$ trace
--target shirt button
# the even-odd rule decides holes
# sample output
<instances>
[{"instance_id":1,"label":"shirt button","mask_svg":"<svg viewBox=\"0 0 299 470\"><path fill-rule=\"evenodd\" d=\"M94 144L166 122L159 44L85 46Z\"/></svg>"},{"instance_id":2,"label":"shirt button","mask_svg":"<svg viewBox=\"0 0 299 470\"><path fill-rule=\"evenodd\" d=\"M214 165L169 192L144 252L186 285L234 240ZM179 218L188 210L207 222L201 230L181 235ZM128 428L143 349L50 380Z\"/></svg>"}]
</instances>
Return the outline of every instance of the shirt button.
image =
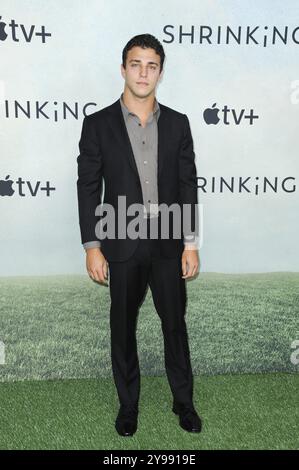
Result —
<instances>
[{"instance_id":1,"label":"shirt button","mask_svg":"<svg viewBox=\"0 0 299 470\"><path fill-rule=\"evenodd\" d=\"M147 161L145 159L144 164L147 164Z\"/></svg>"},{"instance_id":2,"label":"shirt button","mask_svg":"<svg viewBox=\"0 0 299 470\"><path fill-rule=\"evenodd\" d=\"M145 141L141 142L144 144L145 144Z\"/></svg>"},{"instance_id":3,"label":"shirt button","mask_svg":"<svg viewBox=\"0 0 299 470\"><path fill-rule=\"evenodd\" d=\"M145 183L149 183L149 180L145 180Z\"/></svg>"}]
</instances>

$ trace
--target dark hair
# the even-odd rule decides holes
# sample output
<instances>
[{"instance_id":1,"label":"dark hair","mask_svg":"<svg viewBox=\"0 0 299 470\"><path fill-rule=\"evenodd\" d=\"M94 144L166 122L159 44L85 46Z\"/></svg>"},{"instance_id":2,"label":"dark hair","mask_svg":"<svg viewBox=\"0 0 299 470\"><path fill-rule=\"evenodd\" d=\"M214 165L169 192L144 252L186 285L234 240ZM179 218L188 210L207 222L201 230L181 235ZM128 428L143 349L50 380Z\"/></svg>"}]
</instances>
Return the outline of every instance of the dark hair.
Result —
<instances>
[{"instance_id":1,"label":"dark hair","mask_svg":"<svg viewBox=\"0 0 299 470\"><path fill-rule=\"evenodd\" d=\"M162 72L165 56L164 50L162 45L157 38L150 34L140 34L142 35L137 35L130 39L124 48L122 54L122 64L125 69L126 65L127 54L129 50L136 46L144 48L150 48L154 49L156 53L160 56L160 73Z\"/></svg>"}]
</instances>

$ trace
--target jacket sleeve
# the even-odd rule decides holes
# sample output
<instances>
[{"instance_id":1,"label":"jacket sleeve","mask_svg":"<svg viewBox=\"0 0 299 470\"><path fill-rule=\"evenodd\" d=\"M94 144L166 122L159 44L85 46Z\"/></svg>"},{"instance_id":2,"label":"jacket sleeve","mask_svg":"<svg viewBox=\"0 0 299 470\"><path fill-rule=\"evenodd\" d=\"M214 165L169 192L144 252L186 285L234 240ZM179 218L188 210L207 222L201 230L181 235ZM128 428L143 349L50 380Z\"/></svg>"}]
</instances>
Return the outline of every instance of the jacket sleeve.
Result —
<instances>
[{"instance_id":1,"label":"jacket sleeve","mask_svg":"<svg viewBox=\"0 0 299 470\"><path fill-rule=\"evenodd\" d=\"M95 241L99 241L95 232L96 224L101 217L95 215L96 207L101 204L102 182L103 176L102 172L103 166L103 162L99 144L99 140L96 132L95 123L91 116L86 116L83 121L81 136L79 143L79 149L80 153L77 159L77 167L78 171L77 188L79 220L82 244Z\"/></svg>"},{"instance_id":2,"label":"jacket sleeve","mask_svg":"<svg viewBox=\"0 0 299 470\"><path fill-rule=\"evenodd\" d=\"M195 161L195 155L193 147L193 141L189 121L187 115L184 115L184 128L183 137L180 150L179 162L180 196L180 201L182 205L184 227L183 225L184 244L187 245L191 244L196 246L198 249L199 235L199 220L198 207L197 184L197 173Z\"/></svg>"}]
</instances>

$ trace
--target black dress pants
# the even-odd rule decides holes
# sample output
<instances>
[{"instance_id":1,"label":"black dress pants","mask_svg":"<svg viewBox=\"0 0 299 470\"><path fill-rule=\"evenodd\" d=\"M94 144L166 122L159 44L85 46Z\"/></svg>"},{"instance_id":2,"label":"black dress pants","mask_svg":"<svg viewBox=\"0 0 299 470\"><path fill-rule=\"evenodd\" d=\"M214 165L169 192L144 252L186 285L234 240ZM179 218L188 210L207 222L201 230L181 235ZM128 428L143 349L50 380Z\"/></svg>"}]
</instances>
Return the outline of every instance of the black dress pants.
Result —
<instances>
[{"instance_id":1,"label":"black dress pants","mask_svg":"<svg viewBox=\"0 0 299 470\"><path fill-rule=\"evenodd\" d=\"M160 318L164 341L164 358L166 373L173 397L178 403L191 405L193 401L193 378L190 359L187 330L184 316L186 311L186 281L182 277L181 256L174 258L160 258L158 240L149 238L149 223L147 223L147 238L139 240L138 246L132 257L125 261L109 263L111 305L110 312L111 353L113 375L119 399L121 405L138 407L140 391L140 371L137 351L136 334L138 311L146 295L147 285L151 290L155 308Z\"/></svg>"}]
</instances>

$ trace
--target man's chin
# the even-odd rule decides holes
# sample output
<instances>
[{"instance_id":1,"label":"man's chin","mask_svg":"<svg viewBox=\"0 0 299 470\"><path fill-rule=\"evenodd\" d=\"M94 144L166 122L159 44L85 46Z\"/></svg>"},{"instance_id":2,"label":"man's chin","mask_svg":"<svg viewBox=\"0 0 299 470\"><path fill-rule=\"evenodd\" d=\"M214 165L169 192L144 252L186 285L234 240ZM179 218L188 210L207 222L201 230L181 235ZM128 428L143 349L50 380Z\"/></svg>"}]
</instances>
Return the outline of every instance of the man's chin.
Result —
<instances>
[{"instance_id":1,"label":"man's chin","mask_svg":"<svg viewBox=\"0 0 299 470\"><path fill-rule=\"evenodd\" d=\"M145 98L151 95L153 91L151 88L151 91L148 87L144 87L144 89L141 89L141 87L136 89L133 89L133 91L135 96L139 98Z\"/></svg>"}]
</instances>

